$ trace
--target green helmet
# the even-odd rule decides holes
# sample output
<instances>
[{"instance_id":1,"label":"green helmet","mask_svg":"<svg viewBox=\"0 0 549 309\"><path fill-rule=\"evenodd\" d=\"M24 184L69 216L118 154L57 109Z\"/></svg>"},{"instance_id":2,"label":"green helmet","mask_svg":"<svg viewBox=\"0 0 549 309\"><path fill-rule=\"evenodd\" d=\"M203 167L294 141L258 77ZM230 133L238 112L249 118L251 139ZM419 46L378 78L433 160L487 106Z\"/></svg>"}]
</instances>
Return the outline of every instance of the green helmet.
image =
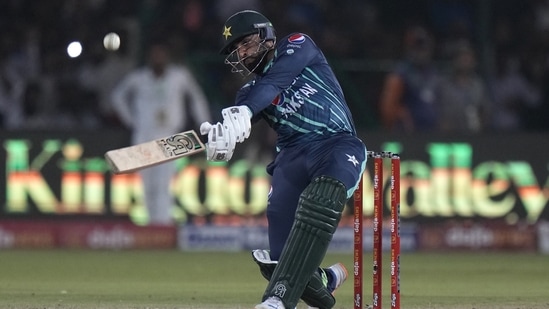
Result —
<instances>
[{"instance_id":1,"label":"green helmet","mask_svg":"<svg viewBox=\"0 0 549 309\"><path fill-rule=\"evenodd\" d=\"M232 46L242 38L251 34L259 33L261 39L266 40L275 40L276 38L275 31L270 21L265 16L255 11L249 10L245 10L236 13L227 19L224 25L222 34L224 42L223 47L220 52L222 54L229 54Z\"/></svg>"}]
</instances>

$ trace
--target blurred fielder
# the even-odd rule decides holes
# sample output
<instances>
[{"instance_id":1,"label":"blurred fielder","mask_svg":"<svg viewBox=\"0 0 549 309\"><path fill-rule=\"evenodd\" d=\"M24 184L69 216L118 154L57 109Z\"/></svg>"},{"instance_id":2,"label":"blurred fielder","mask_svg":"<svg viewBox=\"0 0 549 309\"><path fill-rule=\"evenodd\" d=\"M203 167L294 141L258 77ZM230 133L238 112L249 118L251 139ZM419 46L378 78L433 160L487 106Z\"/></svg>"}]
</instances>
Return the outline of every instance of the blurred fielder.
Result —
<instances>
[{"instance_id":1,"label":"blurred fielder","mask_svg":"<svg viewBox=\"0 0 549 309\"><path fill-rule=\"evenodd\" d=\"M210 119L209 103L191 71L184 66L173 63L170 56L170 49L167 43L161 40L152 42L148 48L148 64L131 72L117 85L112 94L113 106L124 125L132 130L132 144L138 144L176 133L189 126L186 115L186 105L189 104L189 119L193 119L197 124ZM148 214L148 224L155 225L170 225L174 224L172 213L173 200L170 191L170 182L176 170L175 162L171 162L139 171L143 182L144 196Z\"/></svg>"}]
</instances>

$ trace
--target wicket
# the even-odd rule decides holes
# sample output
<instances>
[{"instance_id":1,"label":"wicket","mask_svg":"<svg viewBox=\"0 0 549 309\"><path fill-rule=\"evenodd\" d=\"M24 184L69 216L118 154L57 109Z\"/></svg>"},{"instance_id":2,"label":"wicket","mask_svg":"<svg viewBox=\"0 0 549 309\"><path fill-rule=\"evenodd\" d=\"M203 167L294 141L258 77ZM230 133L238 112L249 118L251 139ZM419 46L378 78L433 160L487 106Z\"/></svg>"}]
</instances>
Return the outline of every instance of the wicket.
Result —
<instances>
[{"instance_id":1,"label":"wicket","mask_svg":"<svg viewBox=\"0 0 549 309\"><path fill-rule=\"evenodd\" d=\"M390 159L391 166L390 183L390 202L391 218L390 223L391 245L390 249L391 253L391 263L390 267L391 283L391 294L390 301L392 309L400 309L400 187L400 155L389 152L378 152L368 151L368 158L372 158L374 166L373 181L373 200L374 204L373 221L373 293L371 309L382 309L382 242L383 228L384 186L383 159ZM362 179L354 194L354 309L363 309L363 188Z\"/></svg>"}]
</instances>

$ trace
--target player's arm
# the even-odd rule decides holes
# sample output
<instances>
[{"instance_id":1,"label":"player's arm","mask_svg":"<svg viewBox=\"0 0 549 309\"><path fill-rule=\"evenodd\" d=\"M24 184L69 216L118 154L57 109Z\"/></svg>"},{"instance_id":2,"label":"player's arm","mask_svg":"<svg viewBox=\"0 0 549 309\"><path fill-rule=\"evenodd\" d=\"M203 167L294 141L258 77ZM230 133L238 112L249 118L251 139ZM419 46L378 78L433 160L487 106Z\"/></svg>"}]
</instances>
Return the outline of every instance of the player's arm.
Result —
<instances>
[{"instance_id":1,"label":"player's arm","mask_svg":"<svg viewBox=\"0 0 549 309\"><path fill-rule=\"evenodd\" d=\"M185 86L186 92L190 98L189 103L191 106L190 111L196 123L201 123L207 121L211 118L210 110L208 101L202 89L190 70L186 69L185 68L183 82Z\"/></svg>"},{"instance_id":2,"label":"player's arm","mask_svg":"<svg viewBox=\"0 0 549 309\"><path fill-rule=\"evenodd\" d=\"M133 75L128 75L114 88L111 94L111 99L114 109L121 121L127 128L133 128L134 118L131 111L130 98L134 89L135 79Z\"/></svg>"},{"instance_id":3,"label":"player's arm","mask_svg":"<svg viewBox=\"0 0 549 309\"><path fill-rule=\"evenodd\" d=\"M265 75L255 81L253 87L248 84L239 92L235 106L221 110L224 120L221 128L219 124L212 125L208 123L204 123L200 130L203 135L208 134L208 139L210 142L210 137L215 138L223 143L215 142L207 152L207 156L209 160L217 160L215 153L219 150L227 154L218 156L227 162L233 154L235 142L242 142L249 137L251 130L251 119L258 115L264 109L269 106L275 97L284 89L290 86L296 77L320 55L318 49L311 39L301 34L303 39L298 45L290 46L286 44L279 46L273 63ZM212 132L212 128L217 128L216 132Z\"/></svg>"},{"instance_id":4,"label":"player's arm","mask_svg":"<svg viewBox=\"0 0 549 309\"><path fill-rule=\"evenodd\" d=\"M405 122L405 118L406 111L402 103L402 99L404 94L404 83L400 75L391 72L386 78L381 93L379 106L382 123L386 129L390 129L394 128L397 122L401 121Z\"/></svg>"},{"instance_id":5,"label":"player's arm","mask_svg":"<svg viewBox=\"0 0 549 309\"><path fill-rule=\"evenodd\" d=\"M303 39L299 43L291 46L284 44L277 48L277 54L266 74L256 80L253 87L247 86L238 94L235 106L223 109L222 114L224 119L223 124L228 133L234 133L237 142L242 142L249 137L251 130L251 119L259 114L263 109L269 106L275 97L284 89L290 86L306 67L315 61L315 57L319 56L318 49L308 37L300 34L297 34L291 37L297 37Z\"/></svg>"},{"instance_id":6,"label":"player's arm","mask_svg":"<svg viewBox=\"0 0 549 309\"><path fill-rule=\"evenodd\" d=\"M285 43L279 47L273 64L267 73L260 79L255 84L247 94L246 96L237 97L236 105L245 105L250 108L254 116L258 114L272 103L273 99L284 89L288 88L293 82L296 77L299 76L304 69L314 63L319 55L319 51L315 44L309 37L303 35L304 41L299 44L293 44L300 47L289 46Z\"/></svg>"}]
</instances>

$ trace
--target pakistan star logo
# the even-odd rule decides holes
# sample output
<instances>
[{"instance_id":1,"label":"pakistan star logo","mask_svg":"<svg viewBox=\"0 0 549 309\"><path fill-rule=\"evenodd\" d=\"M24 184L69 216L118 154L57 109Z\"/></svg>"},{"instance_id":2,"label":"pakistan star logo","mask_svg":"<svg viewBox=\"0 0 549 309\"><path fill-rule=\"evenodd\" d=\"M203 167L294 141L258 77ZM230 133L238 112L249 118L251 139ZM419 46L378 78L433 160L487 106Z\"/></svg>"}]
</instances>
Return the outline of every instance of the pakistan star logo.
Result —
<instances>
[{"instance_id":1,"label":"pakistan star logo","mask_svg":"<svg viewBox=\"0 0 549 309\"><path fill-rule=\"evenodd\" d=\"M232 35L230 31L231 31L231 26L227 27L228 26L224 26L223 34L222 34L225 38L226 41L228 37Z\"/></svg>"},{"instance_id":2,"label":"pakistan star logo","mask_svg":"<svg viewBox=\"0 0 549 309\"><path fill-rule=\"evenodd\" d=\"M355 156L353 155L346 154L346 155L348 158L347 162L348 161L350 162L356 167L359 163Z\"/></svg>"}]
</instances>

